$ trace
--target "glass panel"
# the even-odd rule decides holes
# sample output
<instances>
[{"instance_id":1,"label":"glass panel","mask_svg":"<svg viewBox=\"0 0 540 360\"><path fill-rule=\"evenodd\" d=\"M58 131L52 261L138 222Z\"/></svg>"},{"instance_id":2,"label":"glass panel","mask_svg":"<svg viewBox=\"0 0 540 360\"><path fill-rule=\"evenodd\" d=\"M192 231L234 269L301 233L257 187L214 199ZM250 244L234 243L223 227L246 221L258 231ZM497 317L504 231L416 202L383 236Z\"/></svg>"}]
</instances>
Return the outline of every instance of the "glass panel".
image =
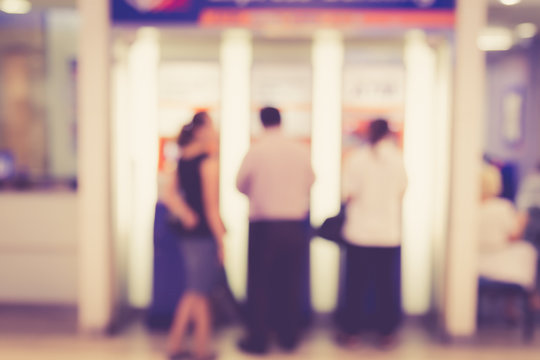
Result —
<instances>
[{"instance_id":1,"label":"glass panel","mask_svg":"<svg viewBox=\"0 0 540 360\"><path fill-rule=\"evenodd\" d=\"M78 20L77 11L65 1L62 7L38 7L25 14L0 13L0 189L29 189L61 187L68 188L76 188L76 140L77 132L76 109L76 91L77 63L76 59Z\"/></svg>"}]
</instances>

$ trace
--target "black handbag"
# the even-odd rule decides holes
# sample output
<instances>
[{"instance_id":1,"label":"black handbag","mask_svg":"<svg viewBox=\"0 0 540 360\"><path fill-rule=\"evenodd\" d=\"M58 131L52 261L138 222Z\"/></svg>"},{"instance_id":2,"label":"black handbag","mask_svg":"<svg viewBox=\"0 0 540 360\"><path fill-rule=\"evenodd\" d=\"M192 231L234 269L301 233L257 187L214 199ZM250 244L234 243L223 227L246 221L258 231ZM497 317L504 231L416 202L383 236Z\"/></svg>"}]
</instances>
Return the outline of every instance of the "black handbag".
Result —
<instances>
[{"instance_id":1,"label":"black handbag","mask_svg":"<svg viewBox=\"0 0 540 360\"><path fill-rule=\"evenodd\" d=\"M341 245L345 245L346 243L342 235L342 230L345 220L345 206L342 206L338 214L325 220L321 226L317 229L316 234L317 236Z\"/></svg>"}]
</instances>

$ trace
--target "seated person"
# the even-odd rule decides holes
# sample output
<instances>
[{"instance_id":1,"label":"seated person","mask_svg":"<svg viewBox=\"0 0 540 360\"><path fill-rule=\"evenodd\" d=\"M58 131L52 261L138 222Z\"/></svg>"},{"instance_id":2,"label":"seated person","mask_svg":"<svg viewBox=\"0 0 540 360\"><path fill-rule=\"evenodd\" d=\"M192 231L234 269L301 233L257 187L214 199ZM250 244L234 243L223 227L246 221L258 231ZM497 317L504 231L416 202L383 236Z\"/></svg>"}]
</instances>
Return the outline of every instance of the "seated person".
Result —
<instances>
[{"instance_id":1,"label":"seated person","mask_svg":"<svg viewBox=\"0 0 540 360\"><path fill-rule=\"evenodd\" d=\"M538 163L534 171L525 177L520 187L517 199L517 206L519 210L529 214L529 219L525 234L525 239L529 241L540 251L540 163Z\"/></svg>"},{"instance_id":2,"label":"seated person","mask_svg":"<svg viewBox=\"0 0 540 360\"><path fill-rule=\"evenodd\" d=\"M528 223L525 229L524 239L530 242L540 252L540 161L533 171L525 177L521 184L517 198L517 206L519 210L528 214ZM532 300L533 307L540 310L540 261L537 265L536 290Z\"/></svg>"},{"instance_id":3,"label":"seated person","mask_svg":"<svg viewBox=\"0 0 540 360\"><path fill-rule=\"evenodd\" d=\"M489 280L519 285L531 292L535 287L537 252L531 244L522 240L522 235L527 222L527 214L518 212L510 201L498 197L501 191L501 175L496 167L485 165L482 172L482 199L479 218L479 276Z\"/></svg>"}]
</instances>

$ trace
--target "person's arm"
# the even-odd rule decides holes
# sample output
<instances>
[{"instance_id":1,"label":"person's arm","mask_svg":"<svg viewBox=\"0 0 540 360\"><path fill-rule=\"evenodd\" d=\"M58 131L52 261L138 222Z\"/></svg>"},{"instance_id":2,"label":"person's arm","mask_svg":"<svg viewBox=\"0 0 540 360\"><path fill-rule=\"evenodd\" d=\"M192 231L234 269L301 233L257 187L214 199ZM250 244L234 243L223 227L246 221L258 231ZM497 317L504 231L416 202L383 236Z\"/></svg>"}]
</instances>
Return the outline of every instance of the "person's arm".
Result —
<instances>
[{"instance_id":1,"label":"person's arm","mask_svg":"<svg viewBox=\"0 0 540 360\"><path fill-rule=\"evenodd\" d=\"M405 195L408 185L408 178L404 163L402 158L400 158L399 168L400 168L400 175L401 188L400 197L402 201Z\"/></svg>"},{"instance_id":2,"label":"person's arm","mask_svg":"<svg viewBox=\"0 0 540 360\"><path fill-rule=\"evenodd\" d=\"M529 201L530 198L533 193L533 184L530 178L525 178L525 179L519 189L516 199L517 208L521 211L527 211L530 206Z\"/></svg>"},{"instance_id":3,"label":"person's arm","mask_svg":"<svg viewBox=\"0 0 540 360\"><path fill-rule=\"evenodd\" d=\"M248 195L250 191L251 169L251 160L252 156L249 151L244 158L241 165L237 176L236 183L237 188L242 194Z\"/></svg>"},{"instance_id":4,"label":"person's arm","mask_svg":"<svg viewBox=\"0 0 540 360\"><path fill-rule=\"evenodd\" d=\"M354 168L352 162L351 155L345 159L343 166L342 185L342 202L347 203L351 200L356 190L354 185L357 184L357 180L355 174Z\"/></svg>"},{"instance_id":5,"label":"person's arm","mask_svg":"<svg viewBox=\"0 0 540 360\"><path fill-rule=\"evenodd\" d=\"M310 163L308 171L308 187L311 188L315 182L315 174L311 165Z\"/></svg>"},{"instance_id":6,"label":"person's arm","mask_svg":"<svg viewBox=\"0 0 540 360\"><path fill-rule=\"evenodd\" d=\"M197 225L199 220L196 213L192 210L181 195L178 190L179 188L180 180L177 173L175 174L168 183L166 193L165 200L165 204L171 213L177 217L181 222L186 229L193 229Z\"/></svg>"},{"instance_id":7,"label":"person's arm","mask_svg":"<svg viewBox=\"0 0 540 360\"><path fill-rule=\"evenodd\" d=\"M207 158L202 164L201 168L202 190L204 209L208 224L217 242L219 259L223 264L224 258L224 250L223 241L226 231L219 212L219 168L217 158Z\"/></svg>"},{"instance_id":8,"label":"person's arm","mask_svg":"<svg viewBox=\"0 0 540 360\"><path fill-rule=\"evenodd\" d=\"M510 234L510 241L518 241L523 239L523 235L525 231L528 221L528 214L523 212L520 212L515 215L516 219L514 231Z\"/></svg>"},{"instance_id":9,"label":"person's arm","mask_svg":"<svg viewBox=\"0 0 540 360\"><path fill-rule=\"evenodd\" d=\"M307 175L307 180L308 186L310 189L313 185L315 181L315 174L312 165L310 149L305 149L305 162L307 165L307 171L306 169Z\"/></svg>"}]
</instances>

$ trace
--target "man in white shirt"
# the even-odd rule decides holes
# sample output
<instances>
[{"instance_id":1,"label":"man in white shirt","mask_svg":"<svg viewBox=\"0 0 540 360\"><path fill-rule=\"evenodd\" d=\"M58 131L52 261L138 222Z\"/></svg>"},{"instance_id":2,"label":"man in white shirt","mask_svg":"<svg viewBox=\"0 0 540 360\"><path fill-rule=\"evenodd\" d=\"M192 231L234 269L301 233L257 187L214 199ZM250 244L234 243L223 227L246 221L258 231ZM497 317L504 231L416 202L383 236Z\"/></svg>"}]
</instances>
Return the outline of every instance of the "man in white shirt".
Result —
<instances>
[{"instance_id":1,"label":"man in white shirt","mask_svg":"<svg viewBox=\"0 0 540 360\"><path fill-rule=\"evenodd\" d=\"M247 307L247 337L238 344L245 352L261 354L267 352L269 335L274 331L281 346L287 350L292 350L297 344L300 333L301 320L299 316L301 309L302 276L305 269L308 251L307 222L309 208L310 190L314 180L308 147L285 136L281 128L281 115L277 109L269 107L260 110L261 121L265 129L263 137L252 146L242 163L237 179L237 188L250 199L250 218L248 264Z\"/></svg>"}]
</instances>

